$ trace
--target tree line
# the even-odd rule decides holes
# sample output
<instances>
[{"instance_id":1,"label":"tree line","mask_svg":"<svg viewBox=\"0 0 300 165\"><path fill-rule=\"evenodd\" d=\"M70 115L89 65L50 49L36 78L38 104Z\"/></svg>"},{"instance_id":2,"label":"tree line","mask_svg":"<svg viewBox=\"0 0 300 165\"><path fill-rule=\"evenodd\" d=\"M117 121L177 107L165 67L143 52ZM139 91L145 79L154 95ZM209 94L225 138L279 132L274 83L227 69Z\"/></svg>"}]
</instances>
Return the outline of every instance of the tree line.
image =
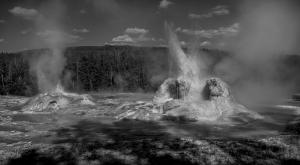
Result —
<instances>
[{"instance_id":1,"label":"tree line","mask_svg":"<svg viewBox=\"0 0 300 165\"><path fill-rule=\"evenodd\" d=\"M65 49L64 54L66 61L65 68L61 78L61 82L65 89L72 91L96 91L100 90L133 91L155 91L159 82L153 82L153 74L159 74L167 76L169 65L168 60L169 56L165 47L145 47L123 46L113 46L107 45L105 46L72 47ZM50 50L44 49L37 50L32 50L13 53L0 53L0 95L23 95L30 96L38 93L37 81L35 76L30 69L30 63L31 59L35 58ZM156 80L160 82L164 80Z\"/></svg>"},{"instance_id":2,"label":"tree line","mask_svg":"<svg viewBox=\"0 0 300 165\"><path fill-rule=\"evenodd\" d=\"M139 91L152 92L156 91L161 83L167 78L176 76L178 69L176 62L169 53L167 47L146 47L111 45L103 46L92 46L70 47L65 49L64 54L66 61L65 67L61 79L61 83L66 90L74 92L105 91L114 91L135 92ZM48 49L40 49L36 50L31 50L13 53L8 53L4 52L0 53L0 95L18 95L31 96L38 93L37 79L35 74L30 69L31 60L34 59L48 51ZM300 57L297 55L291 55L289 56L284 56L279 60L281 64L280 71L280 77L287 79L297 76L295 83L300 82L300 76L298 76L300 69ZM225 58L231 57L227 52L217 50L205 49L199 49L202 53L198 54L205 56L200 59L208 66L206 72L210 74L214 75L216 65Z\"/></svg>"}]
</instances>

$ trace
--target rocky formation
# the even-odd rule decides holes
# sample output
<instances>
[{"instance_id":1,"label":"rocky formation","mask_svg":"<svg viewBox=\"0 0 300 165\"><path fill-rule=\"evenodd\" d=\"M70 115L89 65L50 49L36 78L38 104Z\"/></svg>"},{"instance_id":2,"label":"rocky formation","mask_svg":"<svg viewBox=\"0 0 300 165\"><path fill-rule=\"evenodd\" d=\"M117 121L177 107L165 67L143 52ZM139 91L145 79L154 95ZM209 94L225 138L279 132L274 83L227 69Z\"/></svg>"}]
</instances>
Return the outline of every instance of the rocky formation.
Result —
<instances>
[{"instance_id":1,"label":"rocky formation","mask_svg":"<svg viewBox=\"0 0 300 165\"><path fill-rule=\"evenodd\" d=\"M119 114L116 118L120 120L120 119L124 119L128 118L130 119L149 120L157 120L161 119L162 115L161 108L157 105L149 102L145 102L139 101L137 102L124 104L117 108L115 112Z\"/></svg>"},{"instance_id":2,"label":"rocky formation","mask_svg":"<svg viewBox=\"0 0 300 165\"><path fill-rule=\"evenodd\" d=\"M208 78L205 82L205 84L201 92L202 99L200 99L196 102L192 99L183 100L173 99L168 101L163 104L163 112L168 116L176 117L185 118L189 120L208 120L212 121L217 120L229 120L230 117L234 117L236 116L250 118L260 118L261 116L255 113L250 111L245 107L234 100L233 96L230 95L230 92L227 84L218 78Z\"/></svg>"},{"instance_id":3,"label":"rocky formation","mask_svg":"<svg viewBox=\"0 0 300 165\"><path fill-rule=\"evenodd\" d=\"M118 116L117 118L129 118L145 120L158 119L165 118L170 119L181 119L197 121L198 120L207 120L211 121L220 120L228 120L237 116L243 118L242 121L255 118L253 119L261 118L261 116L255 113L250 111L245 107L241 104L237 103L231 95L227 84L218 78L208 78L205 82L203 87L201 91L197 91L199 96L195 96L191 94L191 90L195 93L195 89L191 89L191 83L182 79L168 79L161 85L159 90L154 98L152 103L148 103L146 104L156 108L153 112L150 107L146 108L139 105L139 107L132 105L135 108L130 108L126 111ZM124 106L120 108L124 109ZM143 115L146 113L148 115Z\"/></svg>"},{"instance_id":4,"label":"rocky formation","mask_svg":"<svg viewBox=\"0 0 300 165\"><path fill-rule=\"evenodd\" d=\"M170 78L166 80L165 80L161 86L160 87L154 98L154 102L158 103L163 103L169 100L174 99L185 99L188 94L190 90L190 83L181 79L176 79Z\"/></svg>"},{"instance_id":5,"label":"rocky formation","mask_svg":"<svg viewBox=\"0 0 300 165\"><path fill-rule=\"evenodd\" d=\"M64 92L62 88L59 85L55 90L40 94L34 97L25 103L22 109L22 111L27 113L42 112L51 112L56 111L62 108L64 108L74 103L78 103L82 105L94 105L95 103L93 102L91 97L87 95L79 95L77 94Z\"/></svg>"},{"instance_id":6,"label":"rocky formation","mask_svg":"<svg viewBox=\"0 0 300 165\"><path fill-rule=\"evenodd\" d=\"M217 78L211 78L207 80L206 79L206 83L202 92L204 99L209 100L217 99L218 97L222 97L226 98L230 97L228 87L226 83Z\"/></svg>"}]
</instances>

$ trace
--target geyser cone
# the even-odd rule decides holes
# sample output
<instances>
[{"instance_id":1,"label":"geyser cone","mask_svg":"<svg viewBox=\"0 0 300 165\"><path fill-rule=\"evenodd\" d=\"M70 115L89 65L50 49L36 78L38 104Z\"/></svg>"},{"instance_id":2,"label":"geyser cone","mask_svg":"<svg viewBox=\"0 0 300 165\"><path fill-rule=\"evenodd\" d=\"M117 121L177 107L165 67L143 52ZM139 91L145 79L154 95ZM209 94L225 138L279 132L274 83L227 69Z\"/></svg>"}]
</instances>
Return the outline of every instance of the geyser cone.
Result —
<instances>
[{"instance_id":1,"label":"geyser cone","mask_svg":"<svg viewBox=\"0 0 300 165\"><path fill-rule=\"evenodd\" d=\"M91 96L87 95L80 95L78 94L65 92L63 88L60 84L58 84L55 89L51 90L48 92L42 93L32 98L26 103L25 104L22 110L23 111L28 113L39 112L52 112L60 109L65 108L72 104L89 105L95 105L95 104L92 100Z\"/></svg>"},{"instance_id":2,"label":"geyser cone","mask_svg":"<svg viewBox=\"0 0 300 165\"><path fill-rule=\"evenodd\" d=\"M178 77L173 78L169 78L164 81L157 92L153 100L153 102L133 103L122 105L117 110L123 112L117 116L118 119L128 118L133 119L150 120L154 119L155 120L165 118L194 120L217 121L225 121L237 116L244 119L252 118L261 118L261 116L255 113L250 111L244 106L236 102L234 98L231 94L228 85L219 78L211 77L207 76L204 72L205 64L200 62L196 55L187 54L183 51L175 34L167 24L166 28L168 32L169 42L169 48L170 52L176 61L179 69Z\"/></svg>"},{"instance_id":3,"label":"geyser cone","mask_svg":"<svg viewBox=\"0 0 300 165\"><path fill-rule=\"evenodd\" d=\"M238 113L249 113L253 117L258 117L258 115L252 115L255 113L250 112L242 105L237 103L231 95L227 84L219 78L209 78L204 73L203 68L205 68L205 64L197 61L200 59L195 59L196 56L192 54L186 54L182 49L176 35L167 24L166 27L169 36L169 46L170 52L175 59L180 70L178 78L172 79L168 79L163 83L154 99L154 103L162 104L164 114L168 116L180 117L184 117L195 120L220 120L218 119L226 120L228 117ZM170 90L174 88L176 90Z\"/></svg>"}]
</instances>

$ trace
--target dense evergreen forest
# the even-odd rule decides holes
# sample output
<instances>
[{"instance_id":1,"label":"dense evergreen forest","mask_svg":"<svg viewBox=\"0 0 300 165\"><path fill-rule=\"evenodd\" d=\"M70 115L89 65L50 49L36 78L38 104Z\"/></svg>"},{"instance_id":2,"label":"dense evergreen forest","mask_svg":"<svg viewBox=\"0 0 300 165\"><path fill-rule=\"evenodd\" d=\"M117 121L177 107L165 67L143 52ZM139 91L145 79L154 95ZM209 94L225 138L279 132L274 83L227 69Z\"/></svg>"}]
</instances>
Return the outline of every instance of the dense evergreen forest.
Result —
<instances>
[{"instance_id":1,"label":"dense evergreen forest","mask_svg":"<svg viewBox=\"0 0 300 165\"><path fill-rule=\"evenodd\" d=\"M151 48L126 46L102 46L98 47L71 47L66 49L64 53L66 60L65 68L61 78L61 82L65 88L71 91L86 91L109 90L131 91L142 90L154 90L156 83L153 79L152 75L160 73L160 75L167 74L169 66L167 49L162 47ZM38 89L35 76L30 67L30 62L39 56L50 52L46 49L41 49L39 50L31 50L15 53L1 53L0 58L0 77L1 81L0 94L27 95L32 95L36 94Z\"/></svg>"},{"instance_id":2,"label":"dense evergreen forest","mask_svg":"<svg viewBox=\"0 0 300 165\"><path fill-rule=\"evenodd\" d=\"M177 70L175 62L169 53L167 47L146 47L124 46L118 46L107 45L103 46L94 46L70 47L65 50L64 55L66 59L65 69L61 77L61 82L65 89L69 91L81 92L90 91L128 91L132 92L141 91L151 92L156 90L161 83L167 78L175 75ZM30 61L50 51L46 49L41 49L37 50L31 50L14 53L0 53L0 94L5 95L23 95L30 96L38 93L36 77L30 69ZM208 72L213 72L213 68L216 63L229 55L224 52L216 50L201 49L206 59L209 64ZM297 70L300 63L300 58L296 56L291 59L284 60L290 65L293 65Z\"/></svg>"},{"instance_id":3,"label":"dense evergreen forest","mask_svg":"<svg viewBox=\"0 0 300 165\"><path fill-rule=\"evenodd\" d=\"M66 60L65 68L60 81L67 90L80 92L81 91L115 90L120 91L151 91L155 90L160 82L168 76L170 67L169 56L165 47L144 47L122 46L108 46L89 47L71 47L66 49L64 53ZM49 49L41 49L37 50L31 50L14 53L0 53L0 94L25 95L33 95L37 93L38 89L35 75L30 68L30 62L38 57L38 56L49 53ZM157 77L154 75L160 75Z\"/></svg>"}]
</instances>

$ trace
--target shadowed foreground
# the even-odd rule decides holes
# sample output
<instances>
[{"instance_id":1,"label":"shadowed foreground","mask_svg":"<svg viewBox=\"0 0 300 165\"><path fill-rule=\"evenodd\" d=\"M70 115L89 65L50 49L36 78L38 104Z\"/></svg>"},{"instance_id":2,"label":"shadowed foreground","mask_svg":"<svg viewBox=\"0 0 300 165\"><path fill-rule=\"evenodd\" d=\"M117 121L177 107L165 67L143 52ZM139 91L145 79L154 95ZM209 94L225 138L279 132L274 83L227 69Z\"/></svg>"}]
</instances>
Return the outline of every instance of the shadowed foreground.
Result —
<instances>
[{"instance_id":1,"label":"shadowed foreground","mask_svg":"<svg viewBox=\"0 0 300 165\"><path fill-rule=\"evenodd\" d=\"M56 130L52 130L55 134L50 138L53 144L42 147L31 148L23 152L19 158L10 159L7 163L11 165L18 164L300 164L299 147L299 136L295 135L285 135L259 140L254 139L212 138L203 138L200 140L193 140L189 138L179 138L172 134L166 132L166 127L153 122L148 122L132 120L124 120L110 124L106 124L101 122L82 120L68 128L60 128Z\"/></svg>"}]
</instances>

